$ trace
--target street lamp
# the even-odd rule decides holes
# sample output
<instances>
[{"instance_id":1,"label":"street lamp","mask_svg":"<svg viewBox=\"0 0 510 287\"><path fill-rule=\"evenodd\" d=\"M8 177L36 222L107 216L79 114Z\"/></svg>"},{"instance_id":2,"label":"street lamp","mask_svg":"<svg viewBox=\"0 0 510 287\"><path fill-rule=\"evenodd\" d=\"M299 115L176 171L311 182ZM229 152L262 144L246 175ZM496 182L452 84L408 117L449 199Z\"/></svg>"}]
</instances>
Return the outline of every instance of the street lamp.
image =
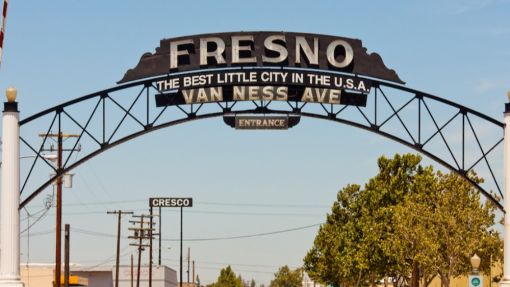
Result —
<instances>
[{"instance_id":1,"label":"street lamp","mask_svg":"<svg viewBox=\"0 0 510 287\"><path fill-rule=\"evenodd\" d=\"M472 268L472 274L477 275L479 272L480 261L481 261L480 257L476 254L475 254L471 257L470 261Z\"/></svg>"},{"instance_id":2,"label":"street lamp","mask_svg":"<svg viewBox=\"0 0 510 287\"><path fill-rule=\"evenodd\" d=\"M474 254L470 259L470 262L472 267L472 271L471 275L469 275L468 279L469 283L469 287L479 287L483 286L483 276L479 275L479 268L481 259L478 255Z\"/></svg>"},{"instance_id":3,"label":"street lamp","mask_svg":"<svg viewBox=\"0 0 510 287\"><path fill-rule=\"evenodd\" d=\"M12 87L8 87L6 90L6 94L7 102L10 103L14 103L16 101L17 93L17 92L16 88Z\"/></svg>"}]
</instances>

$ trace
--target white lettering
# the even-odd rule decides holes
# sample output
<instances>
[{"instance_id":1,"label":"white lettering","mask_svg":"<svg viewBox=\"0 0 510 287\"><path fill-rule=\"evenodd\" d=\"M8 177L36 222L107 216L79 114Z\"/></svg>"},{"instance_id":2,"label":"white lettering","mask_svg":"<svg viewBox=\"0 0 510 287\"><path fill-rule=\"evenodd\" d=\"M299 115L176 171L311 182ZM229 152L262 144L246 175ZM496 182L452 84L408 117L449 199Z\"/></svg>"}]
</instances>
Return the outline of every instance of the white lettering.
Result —
<instances>
[{"instance_id":1,"label":"white lettering","mask_svg":"<svg viewBox=\"0 0 510 287\"><path fill-rule=\"evenodd\" d=\"M170 45L170 69L174 69L178 68L179 64L178 63L178 57L180 56L189 55L189 53L187 49L181 50L179 50L179 46L193 44L193 40L191 39L186 39L184 40L171 42Z\"/></svg>"}]
</instances>

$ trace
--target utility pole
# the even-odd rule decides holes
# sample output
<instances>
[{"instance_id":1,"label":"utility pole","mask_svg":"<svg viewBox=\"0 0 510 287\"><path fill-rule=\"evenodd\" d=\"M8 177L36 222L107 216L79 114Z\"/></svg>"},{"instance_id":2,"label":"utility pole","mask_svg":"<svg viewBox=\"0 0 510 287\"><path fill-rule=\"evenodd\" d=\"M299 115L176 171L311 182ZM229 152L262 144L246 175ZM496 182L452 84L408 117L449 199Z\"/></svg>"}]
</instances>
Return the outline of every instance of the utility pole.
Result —
<instances>
[{"instance_id":1,"label":"utility pole","mask_svg":"<svg viewBox=\"0 0 510 287\"><path fill-rule=\"evenodd\" d=\"M131 287L134 287L133 276L133 272L134 274L133 269L133 254L131 254Z\"/></svg>"},{"instance_id":2,"label":"utility pole","mask_svg":"<svg viewBox=\"0 0 510 287\"><path fill-rule=\"evenodd\" d=\"M158 229L159 227L159 232L158 236L159 242L159 251L158 262L158 266L161 266L161 247L162 225L161 226L162 222L161 206L159 206L159 211L158 215L159 223Z\"/></svg>"},{"instance_id":3,"label":"utility pole","mask_svg":"<svg viewBox=\"0 0 510 287\"><path fill-rule=\"evenodd\" d=\"M150 236L149 243L149 283L149 287L152 287L152 262L153 258L152 254L153 250L153 235L152 231L153 219L153 209L154 208L150 207L150 223L149 238Z\"/></svg>"},{"instance_id":4,"label":"utility pole","mask_svg":"<svg viewBox=\"0 0 510 287\"><path fill-rule=\"evenodd\" d=\"M149 233L149 259L149 287L152 287L152 276L153 256L153 235L160 235L152 232L154 231L153 226L155 224L153 221L153 208L151 205L150 210L150 214Z\"/></svg>"},{"instance_id":5,"label":"utility pole","mask_svg":"<svg viewBox=\"0 0 510 287\"><path fill-rule=\"evenodd\" d=\"M60 287L61 285L61 246L62 212L62 154L64 150L63 147L63 139L72 138L79 138L81 135L71 134L64 134L60 131L61 129L61 119L62 118L58 117L58 122L59 134L53 134L52 133L46 134L39 134L40 137L47 138L57 138L57 165L56 170L57 176L56 183L57 187L56 210L56 229L55 252L55 286ZM49 150L43 148L42 151L54 151L52 146ZM76 149L66 150L67 151L73 151Z\"/></svg>"},{"instance_id":6,"label":"utility pole","mask_svg":"<svg viewBox=\"0 0 510 287\"><path fill-rule=\"evenodd\" d=\"M144 244L144 240L149 239L152 233L152 226L144 227L150 223L143 220L151 215L133 215L133 217L141 219L138 221L129 221L133 224L139 224L139 227L129 228L129 229L134 231L134 236L129 236L128 238L137 240L137 243L132 243L129 245L138 247L138 255L137 278L137 282L136 287L140 287L140 278L141 258L141 254L145 247L150 247L150 244Z\"/></svg>"},{"instance_id":7,"label":"utility pole","mask_svg":"<svg viewBox=\"0 0 510 287\"><path fill-rule=\"evenodd\" d=\"M116 264L115 287L119 287L119 271L120 251L120 245L121 225L121 219L122 215L133 214L133 212L124 212L120 210L116 211L107 211L107 214L117 214L118 216L117 236L116 251Z\"/></svg>"},{"instance_id":8,"label":"utility pole","mask_svg":"<svg viewBox=\"0 0 510 287\"><path fill-rule=\"evenodd\" d=\"M183 262L182 250L183 248L183 239L182 241L183 235L183 208L181 205L180 210L180 221L181 219L180 226L180 287L182 287L183 275L182 269L184 268L182 266Z\"/></svg>"},{"instance_id":9,"label":"utility pole","mask_svg":"<svg viewBox=\"0 0 510 287\"><path fill-rule=\"evenodd\" d=\"M192 264L192 273L193 287L195 287L195 262L193 259Z\"/></svg>"},{"instance_id":10,"label":"utility pole","mask_svg":"<svg viewBox=\"0 0 510 287\"><path fill-rule=\"evenodd\" d=\"M190 249L188 246L187 264L188 262L187 267L187 286L189 287L190 281Z\"/></svg>"},{"instance_id":11,"label":"utility pole","mask_svg":"<svg viewBox=\"0 0 510 287\"><path fill-rule=\"evenodd\" d=\"M64 285L65 287L69 287L70 265L69 267L70 259L70 226L69 224L65 224L65 255L64 263L65 261L64 272Z\"/></svg>"}]
</instances>

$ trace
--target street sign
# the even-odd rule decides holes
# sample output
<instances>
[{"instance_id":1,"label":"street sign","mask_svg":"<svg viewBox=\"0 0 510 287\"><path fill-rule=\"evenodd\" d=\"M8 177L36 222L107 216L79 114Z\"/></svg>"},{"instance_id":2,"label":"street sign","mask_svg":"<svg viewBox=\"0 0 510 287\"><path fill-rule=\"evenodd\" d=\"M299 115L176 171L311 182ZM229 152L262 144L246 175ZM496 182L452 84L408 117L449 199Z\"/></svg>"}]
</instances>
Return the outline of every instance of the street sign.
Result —
<instances>
[{"instance_id":1,"label":"street sign","mask_svg":"<svg viewBox=\"0 0 510 287\"><path fill-rule=\"evenodd\" d=\"M483 286L483 277L478 275L469 275L469 279L468 277L469 283L469 287L479 287Z\"/></svg>"},{"instance_id":2,"label":"street sign","mask_svg":"<svg viewBox=\"0 0 510 287\"><path fill-rule=\"evenodd\" d=\"M191 207L193 206L193 202L192 198L170 198L164 197L166 198L151 198L149 199L149 203L150 207Z\"/></svg>"}]
</instances>

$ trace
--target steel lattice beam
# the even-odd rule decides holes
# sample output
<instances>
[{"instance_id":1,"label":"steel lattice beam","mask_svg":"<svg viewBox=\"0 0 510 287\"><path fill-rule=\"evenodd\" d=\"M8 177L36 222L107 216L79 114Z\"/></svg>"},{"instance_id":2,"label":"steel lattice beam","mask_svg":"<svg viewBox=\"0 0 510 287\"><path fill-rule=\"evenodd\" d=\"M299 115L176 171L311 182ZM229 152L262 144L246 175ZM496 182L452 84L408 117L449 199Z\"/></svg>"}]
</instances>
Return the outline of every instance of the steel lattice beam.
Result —
<instances>
[{"instance_id":1,"label":"steel lattice beam","mask_svg":"<svg viewBox=\"0 0 510 287\"><path fill-rule=\"evenodd\" d=\"M20 208L27 204L61 175L70 171L90 159L122 143L156 130L196 120L218 117L231 113L252 114L293 114L345 124L381 135L415 150L462 176L472 184L501 210L503 210L501 184L494 172L495 166L490 157L497 153L503 142L503 123L476 111L439 97L394 84L370 79L373 83L374 87L366 107L289 102L284 106L271 101L251 102L252 108L241 108L234 102L209 103L169 106L158 108L153 104L154 93L159 93L155 83L164 78L156 78L122 85L84 96L43 111L21 121L21 140L28 152L32 152L35 158L23 178L21 192L29 194L21 201ZM62 170L56 170L51 163L42 157L42 152L48 141L47 137L43 138L42 143L34 141L22 132L25 127L33 124L41 127L38 122L47 117L51 118L49 125L44 129L48 133L56 128L58 132L63 132L61 122L75 127L79 136L65 159ZM36 188L30 191L26 190L35 170L40 167L40 163L55 173L51 178L42 182L30 184ZM488 169L490 178L489 184L478 184L469 178L469 173L483 166ZM501 135L488 145L482 143L480 134L488 125ZM450 109L451 113L446 120L439 119L432 105L440 105ZM86 138L93 142L83 146L83 157L73 160L72 156L76 147L83 143ZM84 120L80 120L76 110L84 111L75 107L91 105L89 114ZM452 128L457 135L461 134L461 144L451 141ZM475 145L478 156L473 157L475 151L465 149L469 145ZM497 195L489 191L488 185L495 186ZM484 125L481 129L473 122L475 119ZM120 120L112 121L112 114L120 116ZM127 102L126 92L135 96ZM347 110L353 110L357 117L347 114ZM93 126L92 122L100 122L100 127ZM121 129L130 131L120 134ZM460 120L461 124L454 125ZM412 117L404 113L411 113ZM209 108L206 112L204 106Z\"/></svg>"}]
</instances>

